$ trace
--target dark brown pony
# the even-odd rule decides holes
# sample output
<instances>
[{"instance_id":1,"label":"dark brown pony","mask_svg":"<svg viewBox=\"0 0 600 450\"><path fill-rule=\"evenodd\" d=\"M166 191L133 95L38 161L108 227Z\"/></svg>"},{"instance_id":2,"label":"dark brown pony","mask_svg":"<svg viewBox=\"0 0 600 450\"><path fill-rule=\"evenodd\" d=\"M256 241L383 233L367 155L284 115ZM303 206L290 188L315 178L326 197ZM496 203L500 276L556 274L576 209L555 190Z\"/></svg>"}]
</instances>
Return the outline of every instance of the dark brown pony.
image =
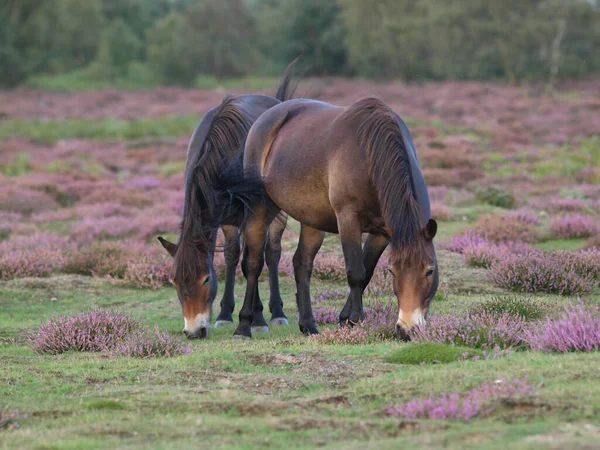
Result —
<instances>
[{"instance_id":1,"label":"dark brown pony","mask_svg":"<svg viewBox=\"0 0 600 450\"><path fill-rule=\"evenodd\" d=\"M308 334L317 333L311 308L310 281L314 259L323 241L324 232L340 233L350 289L349 297L340 315L340 324L355 323L364 317L362 296L383 251L391 243L390 259L394 290L398 300L398 319L395 331L405 339L413 326L424 323L430 302L438 287L438 271L433 241L438 226L430 216L429 198L410 133L402 120L378 98L365 98L345 109L321 102L302 99L288 101L270 109L255 122L249 133L244 153L244 165L247 181L262 179L272 207L264 206L256 208L245 229L246 252L242 263L247 280L247 289L235 337L250 337L253 305L259 276L263 266L262 250L269 225L280 209L302 224L299 245L293 259L297 290L300 331ZM365 246L361 247L362 233L369 233Z\"/></svg>"},{"instance_id":2,"label":"dark brown pony","mask_svg":"<svg viewBox=\"0 0 600 450\"><path fill-rule=\"evenodd\" d=\"M216 247L217 230L220 226L225 236L226 281L220 313L214 326L219 327L233 323L235 273L240 254L239 226L244 216L244 194L236 191L235 183L243 178L240 160L239 174L231 174L230 165L240 157L247 134L254 121L268 109L293 96L294 86L289 79L293 65L289 65L275 98L263 95L228 96L219 106L208 111L193 134L188 147L185 177L185 201L179 241L175 244L159 237L159 241L174 258L170 279L176 290L182 307L185 324L183 331L188 337L206 338L208 334L212 312L212 304L217 293L217 280L213 266L213 258ZM272 314L271 324L288 325L280 293L277 267L281 256L281 236L286 225L284 221L274 221L269 231L266 253L271 289L269 307ZM262 304L258 298L253 307L251 323L254 331L268 331L268 326L262 312ZM225 169L230 180L224 182Z\"/></svg>"}]
</instances>

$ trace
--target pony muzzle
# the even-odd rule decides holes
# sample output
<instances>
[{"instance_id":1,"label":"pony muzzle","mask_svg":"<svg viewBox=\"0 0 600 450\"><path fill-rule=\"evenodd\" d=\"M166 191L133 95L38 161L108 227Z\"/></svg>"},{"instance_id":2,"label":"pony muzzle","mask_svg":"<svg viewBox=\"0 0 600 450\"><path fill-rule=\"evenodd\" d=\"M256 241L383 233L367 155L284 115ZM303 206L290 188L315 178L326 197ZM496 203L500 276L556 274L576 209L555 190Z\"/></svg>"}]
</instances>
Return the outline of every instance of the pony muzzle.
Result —
<instances>
[{"instance_id":1,"label":"pony muzzle","mask_svg":"<svg viewBox=\"0 0 600 450\"><path fill-rule=\"evenodd\" d=\"M404 313L401 309L399 312L398 320L395 327L396 333L401 340L410 340L410 334L412 330L416 327L420 327L426 325L426 320L425 315L419 307L413 311L409 313Z\"/></svg>"},{"instance_id":2,"label":"pony muzzle","mask_svg":"<svg viewBox=\"0 0 600 450\"><path fill-rule=\"evenodd\" d=\"M203 314L198 314L191 320L184 318L185 325L183 331L186 336L191 339L196 338L202 339L208 337L210 328L210 317Z\"/></svg>"}]
</instances>

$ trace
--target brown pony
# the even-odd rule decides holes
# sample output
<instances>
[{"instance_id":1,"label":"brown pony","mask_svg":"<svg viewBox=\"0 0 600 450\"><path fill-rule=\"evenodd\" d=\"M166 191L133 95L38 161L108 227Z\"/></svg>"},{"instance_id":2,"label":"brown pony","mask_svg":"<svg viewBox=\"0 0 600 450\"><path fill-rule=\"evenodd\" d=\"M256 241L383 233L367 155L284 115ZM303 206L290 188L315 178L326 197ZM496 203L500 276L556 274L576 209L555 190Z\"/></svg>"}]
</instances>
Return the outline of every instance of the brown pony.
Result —
<instances>
[{"instance_id":1,"label":"brown pony","mask_svg":"<svg viewBox=\"0 0 600 450\"><path fill-rule=\"evenodd\" d=\"M391 246L390 259L394 290L398 301L397 334L406 339L412 327L424 323L431 299L437 290L439 279L433 240L438 226L430 216L429 198L410 133L401 118L378 98L366 98L344 108L317 101L302 99L287 101L270 109L255 122L249 133L244 152L244 166L248 182L262 178L270 205L256 207L245 228L246 252L242 263L247 280L247 290L234 338L251 338L252 309L259 276L263 266L262 250L269 225L280 210L301 222L300 241L293 259L296 282L300 330L306 334L317 333L311 308L310 281L314 258L323 242L324 232L340 233L350 292L349 297L340 315L340 324L355 323L364 318L362 300L363 292L371 278L379 258L390 242ZM365 246L361 246L362 233L369 233Z\"/></svg>"},{"instance_id":2,"label":"brown pony","mask_svg":"<svg viewBox=\"0 0 600 450\"><path fill-rule=\"evenodd\" d=\"M235 273L240 254L239 226L244 216L243 196L235 188L236 181L242 180L241 160L239 174L225 173L233 162L239 159L250 127L263 112L293 96L294 86L290 81L293 62L286 72L275 98L263 95L228 96L219 106L212 109L206 114L192 136L188 148L185 177L185 200L179 240L177 245L159 237L159 241L174 259L169 281L175 286L182 307L185 325L183 333L190 338L204 338L208 336L212 311L212 304L217 293L217 280L213 266L213 258L216 247L217 230L220 226L225 236L226 279L220 314L215 323L215 328L233 323ZM278 266L281 254L281 236L286 225L284 221L274 221L269 231L266 253L271 289L269 307L272 314L271 325L288 325L279 289ZM268 326L262 312L262 304L258 298L254 305L251 322L253 331L268 331ZM235 180L224 185L224 175ZM232 199L243 202L237 208L232 203Z\"/></svg>"}]
</instances>

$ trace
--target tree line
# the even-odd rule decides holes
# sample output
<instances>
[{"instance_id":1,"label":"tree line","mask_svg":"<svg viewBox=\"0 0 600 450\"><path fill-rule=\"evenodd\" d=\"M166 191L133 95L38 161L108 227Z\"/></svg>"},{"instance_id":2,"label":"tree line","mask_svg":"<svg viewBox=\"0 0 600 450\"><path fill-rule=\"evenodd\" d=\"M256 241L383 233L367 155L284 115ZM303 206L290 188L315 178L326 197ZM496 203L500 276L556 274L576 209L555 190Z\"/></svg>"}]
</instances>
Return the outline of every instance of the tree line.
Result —
<instances>
[{"instance_id":1,"label":"tree line","mask_svg":"<svg viewBox=\"0 0 600 450\"><path fill-rule=\"evenodd\" d=\"M589 77L600 72L600 5L593 0L180 0L3 0L0 10L0 86L15 86L32 76L40 74L61 74L79 70L86 78L108 80L148 73L162 84L191 85L199 75L210 75L219 79L252 75L276 75L296 56L301 55L300 68L305 75L330 76L355 76L380 79L423 80L503 80L513 83Z\"/></svg>"}]
</instances>

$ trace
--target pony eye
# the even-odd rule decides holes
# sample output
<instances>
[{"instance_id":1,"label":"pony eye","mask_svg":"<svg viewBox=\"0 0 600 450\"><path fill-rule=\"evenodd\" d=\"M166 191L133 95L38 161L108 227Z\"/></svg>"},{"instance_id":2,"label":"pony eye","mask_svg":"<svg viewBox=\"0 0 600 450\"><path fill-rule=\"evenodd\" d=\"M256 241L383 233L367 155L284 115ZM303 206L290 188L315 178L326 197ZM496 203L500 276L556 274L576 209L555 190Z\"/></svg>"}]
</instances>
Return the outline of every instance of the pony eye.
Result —
<instances>
[{"instance_id":1,"label":"pony eye","mask_svg":"<svg viewBox=\"0 0 600 450\"><path fill-rule=\"evenodd\" d=\"M203 283L204 285L208 283L209 283L210 279L210 276L207 276Z\"/></svg>"},{"instance_id":2,"label":"pony eye","mask_svg":"<svg viewBox=\"0 0 600 450\"><path fill-rule=\"evenodd\" d=\"M429 278L433 276L434 272L434 270L433 269L429 269L426 273L425 275L427 279L428 278Z\"/></svg>"}]
</instances>

